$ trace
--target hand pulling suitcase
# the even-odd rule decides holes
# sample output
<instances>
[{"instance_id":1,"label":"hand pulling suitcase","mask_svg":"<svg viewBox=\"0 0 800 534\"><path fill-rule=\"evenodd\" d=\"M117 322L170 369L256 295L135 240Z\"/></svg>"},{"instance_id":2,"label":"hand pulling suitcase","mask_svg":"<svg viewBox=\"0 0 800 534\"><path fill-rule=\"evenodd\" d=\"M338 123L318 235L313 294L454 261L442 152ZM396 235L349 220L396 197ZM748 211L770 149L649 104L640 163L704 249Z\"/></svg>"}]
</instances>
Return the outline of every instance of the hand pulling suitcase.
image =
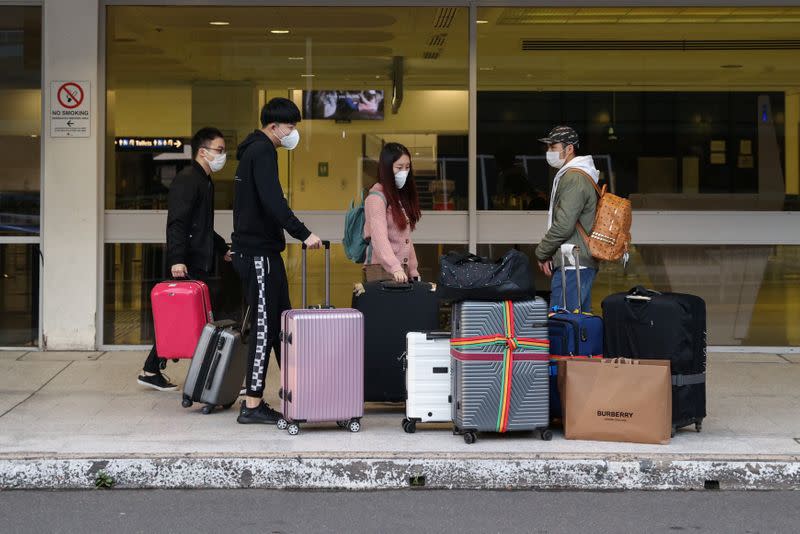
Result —
<instances>
[{"instance_id":1,"label":"hand pulling suitcase","mask_svg":"<svg viewBox=\"0 0 800 534\"><path fill-rule=\"evenodd\" d=\"M189 368L183 388L182 406L186 408L191 407L194 402L204 403L202 414L210 414L217 405L229 410L239 396L247 368L247 350L242 338L242 330L235 321L226 320L208 323L202 332ZM249 309L242 324L247 325Z\"/></svg>"},{"instance_id":2,"label":"hand pulling suitcase","mask_svg":"<svg viewBox=\"0 0 800 534\"><path fill-rule=\"evenodd\" d=\"M462 434L466 443L475 443L477 432L497 432L539 430L543 440L552 440L552 433L549 429L549 394L548 375L547 304L541 297L534 300L494 302L467 301L454 304L451 347L451 374L452 416L455 434Z\"/></svg>"},{"instance_id":3,"label":"hand pulling suitcase","mask_svg":"<svg viewBox=\"0 0 800 534\"><path fill-rule=\"evenodd\" d=\"M159 357L167 359L184 359L193 357L201 333L206 324L213 321L213 317L208 288L204 282L193 280L174 280L161 282L155 285L151 292L151 301L154 323L157 353Z\"/></svg>"},{"instance_id":4,"label":"hand pulling suitcase","mask_svg":"<svg viewBox=\"0 0 800 534\"><path fill-rule=\"evenodd\" d=\"M579 250L576 246L575 250L577 295L579 308L574 312L568 311L566 295L567 289L566 273L564 268L560 269L562 282L562 307L553 311L550 315L548 323L548 331L550 346L550 414L552 419L560 419L562 415L560 395L558 391L558 367L556 362L560 359L593 358L603 359L603 318L587 313L583 313L581 308L582 296L580 276ZM562 265L566 265L566 258L562 251Z\"/></svg>"},{"instance_id":5,"label":"hand pulling suitcase","mask_svg":"<svg viewBox=\"0 0 800 534\"><path fill-rule=\"evenodd\" d=\"M301 423L336 422L341 427L357 433L360 429L364 405L363 379L364 359L364 319L362 313L353 309L333 309L330 305L330 242L324 240L325 254L325 305L314 309L307 309L307 250L304 244L302 254L302 296L303 308L286 311L282 315L282 330L280 337L282 344L281 387L280 393L283 417L277 424L279 429L288 431L290 435L298 434Z\"/></svg>"},{"instance_id":6,"label":"hand pulling suitcase","mask_svg":"<svg viewBox=\"0 0 800 534\"><path fill-rule=\"evenodd\" d=\"M406 399L405 376L402 365L402 356L406 349L406 336L408 332L432 331L439 327L439 298L434 284L423 282L400 283L385 281L364 283L364 292L353 296L353 307L363 313L365 326L364 352L365 358L364 368L365 388L365 402L401 402Z\"/></svg>"},{"instance_id":7,"label":"hand pulling suitcase","mask_svg":"<svg viewBox=\"0 0 800 534\"><path fill-rule=\"evenodd\" d=\"M673 430L694 424L697 432L701 431L703 419L706 415L706 306L703 299L694 295L675 293L661 293L636 286L627 293L619 293L608 296L602 303L605 326L605 352L608 357L622 356L637 359L665 359L671 362L673 390L672 394L673 412L672 422Z\"/></svg>"},{"instance_id":8,"label":"hand pulling suitcase","mask_svg":"<svg viewBox=\"0 0 800 534\"><path fill-rule=\"evenodd\" d=\"M424 423L433 422L451 422L450 391L450 332L408 332L407 337L407 346L405 358L407 399L406 400L406 416L402 425L405 432L414 433L418 422Z\"/></svg>"}]
</instances>

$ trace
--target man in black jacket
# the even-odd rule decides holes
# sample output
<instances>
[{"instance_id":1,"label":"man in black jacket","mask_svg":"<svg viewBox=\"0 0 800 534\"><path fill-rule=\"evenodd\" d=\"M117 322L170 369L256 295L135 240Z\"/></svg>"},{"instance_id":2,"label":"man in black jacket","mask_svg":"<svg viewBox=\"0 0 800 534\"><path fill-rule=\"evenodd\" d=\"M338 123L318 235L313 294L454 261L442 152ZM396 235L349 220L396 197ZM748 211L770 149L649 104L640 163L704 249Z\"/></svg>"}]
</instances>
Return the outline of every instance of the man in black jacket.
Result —
<instances>
[{"instance_id":1,"label":"man in black jacket","mask_svg":"<svg viewBox=\"0 0 800 534\"><path fill-rule=\"evenodd\" d=\"M176 175L169 190L166 234L167 240L167 263L170 267L171 275L176 278L190 277L208 283L213 305L217 301L218 289L210 280L210 274L214 268L217 256L223 256L227 262L232 260L226 242L214 229L214 185L211 179L211 173L220 171L224 167L227 155L223 135L217 128L202 128L193 137L191 143L193 162ZM138 377L138 383L162 391L168 391L178 389L161 372L167 361L159 358L155 345L145 362L143 369L144 373Z\"/></svg>"},{"instance_id":2,"label":"man in black jacket","mask_svg":"<svg viewBox=\"0 0 800 534\"><path fill-rule=\"evenodd\" d=\"M293 102L284 98L275 98L265 105L261 113L262 128L251 133L238 147L239 165L235 176L234 227L232 238L235 269L241 278L245 297L252 310L251 336L248 351L248 369L246 377L246 397L241 405L238 422L244 424L256 423L275 424L281 415L262 401L270 351L274 350L280 365L280 346L278 340L281 313L291 308L287 277L281 253L286 247L284 231L311 248L320 248L321 240L306 228L289 207L280 183L276 148L281 146L292 151L300 141L296 125L301 119L299 110Z\"/></svg>"}]
</instances>

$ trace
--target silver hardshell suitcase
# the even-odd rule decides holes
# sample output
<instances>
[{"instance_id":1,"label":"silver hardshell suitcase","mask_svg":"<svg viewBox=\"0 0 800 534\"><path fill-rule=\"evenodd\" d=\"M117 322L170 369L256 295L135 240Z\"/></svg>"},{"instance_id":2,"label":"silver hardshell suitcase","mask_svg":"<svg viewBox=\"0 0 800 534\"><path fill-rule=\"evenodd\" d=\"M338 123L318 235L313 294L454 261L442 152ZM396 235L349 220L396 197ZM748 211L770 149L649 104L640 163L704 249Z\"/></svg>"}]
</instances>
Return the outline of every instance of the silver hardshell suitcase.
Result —
<instances>
[{"instance_id":1,"label":"silver hardshell suitcase","mask_svg":"<svg viewBox=\"0 0 800 534\"><path fill-rule=\"evenodd\" d=\"M241 390L247 367L247 350L241 339L241 331L237 322L227 320L208 323L203 329L192 359L183 388L182 406L188 408L195 402L206 404L201 411L205 414L209 414L218 406L228 409L236 402Z\"/></svg>"},{"instance_id":2,"label":"silver hardshell suitcase","mask_svg":"<svg viewBox=\"0 0 800 534\"><path fill-rule=\"evenodd\" d=\"M540 431L543 440L552 440L552 433L549 429L549 345L547 333L547 303L538 296L535 300L521 301L487 302L465 301L454 305L452 318L451 363L452 416L455 433L463 435L466 443L474 443L477 432Z\"/></svg>"},{"instance_id":3,"label":"silver hardshell suitcase","mask_svg":"<svg viewBox=\"0 0 800 534\"><path fill-rule=\"evenodd\" d=\"M409 332L406 337L406 347L405 364L407 397L406 404L406 417L403 421L403 429L408 433L415 433L417 422L451 422L450 393L450 332Z\"/></svg>"}]
</instances>

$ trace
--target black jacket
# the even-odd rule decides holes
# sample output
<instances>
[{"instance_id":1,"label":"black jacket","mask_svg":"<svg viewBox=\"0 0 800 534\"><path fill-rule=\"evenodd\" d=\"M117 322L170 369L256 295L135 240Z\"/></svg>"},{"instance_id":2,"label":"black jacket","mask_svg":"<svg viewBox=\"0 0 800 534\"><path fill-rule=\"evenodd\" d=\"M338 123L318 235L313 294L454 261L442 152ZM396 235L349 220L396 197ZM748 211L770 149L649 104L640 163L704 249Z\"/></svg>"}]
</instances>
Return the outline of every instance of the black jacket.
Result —
<instances>
[{"instance_id":1,"label":"black jacket","mask_svg":"<svg viewBox=\"0 0 800 534\"><path fill-rule=\"evenodd\" d=\"M233 215L234 219L234 231L232 235L233 250L249 256L261 256L283 252L286 246L284 230L297 240L304 241L311 233L288 206L279 180L277 156L277 151L271 140L261 130L255 130L238 146L237 157L239 161L234 184L235 194Z\"/></svg>"},{"instance_id":2,"label":"black jacket","mask_svg":"<svg viewBox=\"0 0 800 534\"><path fill-rule=\"evenodd\" d=\"M174 179L170 188L168 198L167 239L167 259L168 267L177 264L185 264L189 271L197 271L212 272L215 262L215 255L223 255L228 250L225 240L214 231L214 185L210 177L199 163L193 161L191 165L183 169Z\"/></svg>"}]
</instances>

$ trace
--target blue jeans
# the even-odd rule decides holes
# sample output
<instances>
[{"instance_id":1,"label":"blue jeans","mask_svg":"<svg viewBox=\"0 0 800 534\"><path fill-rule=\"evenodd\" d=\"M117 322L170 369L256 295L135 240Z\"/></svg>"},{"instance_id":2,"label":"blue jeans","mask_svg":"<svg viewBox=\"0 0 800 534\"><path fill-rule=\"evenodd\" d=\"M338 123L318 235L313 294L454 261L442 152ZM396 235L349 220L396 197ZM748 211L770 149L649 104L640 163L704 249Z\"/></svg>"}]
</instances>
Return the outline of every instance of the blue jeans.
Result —
<instances>
[{"instance_id":1,"label":"blue jeans","mask_svg":"<svg viewBox=\"0 0 800 534\"><path fill-rule=\"evenodd\" d=\"M591 312L591 292L593 283L597 273L597 269L585 268L580 270L581 288L581 308L583 312ZM567 309L574 312L578 307L578 302L576 274L574 269L567 269L566 274L567 292L566 290L567 302ZM551 308L555 306L560 308L563 306L562 299L562 281L561 268L554 270L551 280L551 297L550 304Z\"/></svg>"}]
</instances>

